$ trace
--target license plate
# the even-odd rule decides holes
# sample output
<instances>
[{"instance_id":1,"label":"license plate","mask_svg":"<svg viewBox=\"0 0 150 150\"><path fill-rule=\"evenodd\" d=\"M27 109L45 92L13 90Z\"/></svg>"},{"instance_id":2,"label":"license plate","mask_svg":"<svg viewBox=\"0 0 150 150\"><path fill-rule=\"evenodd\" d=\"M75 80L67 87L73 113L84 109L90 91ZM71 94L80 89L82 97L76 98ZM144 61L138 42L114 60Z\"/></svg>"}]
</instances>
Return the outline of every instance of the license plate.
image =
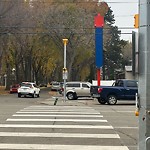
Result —
<instances>
[{"instance_id":1,"label":"license plate","mask_svg":"<svg viewBox=\"0 0 150 150\"><path fill-rule=\"evenodd\" d=\"M93 94L93 97L100 97L100 95L98 94Z\"/></svg>"}]
</instances>

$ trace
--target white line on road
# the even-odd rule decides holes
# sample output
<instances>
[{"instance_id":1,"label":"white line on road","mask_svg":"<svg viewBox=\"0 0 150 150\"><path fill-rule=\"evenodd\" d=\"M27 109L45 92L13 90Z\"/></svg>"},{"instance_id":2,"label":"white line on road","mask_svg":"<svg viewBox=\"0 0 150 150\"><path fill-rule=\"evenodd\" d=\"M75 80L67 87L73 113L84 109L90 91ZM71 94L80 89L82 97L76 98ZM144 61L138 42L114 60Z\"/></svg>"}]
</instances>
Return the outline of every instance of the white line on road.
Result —
<instances>
[{"instance_id":1,"label":"white line on road","mask_svg":"<svg viewBox=\"0 0 150 150\"><path fill-rule=\"evenodd\" d=\"M50 121L65 122L107 122L107 120L94 120L86 119L88 120L84 119L13 119L9 118L5 121L21 121L19 122L28 121L32 122L39 121L43 121L41 122L45 121L48 122L46 121Z\"/></svg>"},{"instance_id":2,"label":"white line on road","mask_svg":"<svg viewBox=\"0 0 150 150\"><path fill-rule=\"evenodd\" d=\"M87 110L83 111L84 110L70 109L51 109L53 110L45 109L23 109L19 111L23 112L22 111L24 112L29 111L36 111L40 112L40 111L44 112L45 111L50 112L48 111L53 112L87 112L88 111L88 113L94 113L97 111L93 110Z\"/></svg>"},{"instance_id":3,"label":"white line on road","mask_svg":"<svg viewBox=\"0 0 150 150\"><path fill-rule=\"evenodd\" d=\"M96 114L94 115L98 114L97 115L101 113L87 112L62 112L64 111L57 112L53 112L55 111L51 112L50 111L48 112L49 111L45 112L36 112L30 111L26 112L24 111L20 111L15 113L23 113L21 114L25 113L23 114L32 113L36 113L40 114L38 113L43 114L47 114L45 113L49 114L47 113L51 114L55 114L53 113L58 114L73 114L71 113L76 114L85 114L89 115Z\"/></svg>"},{"instance_id":4,"label":"white line on road","mask_svg":"<svg viewBox=\"0 0 150 150\"><path fill-rule=\"evenodd\" d=\"M130 150L125 146L103 146L87 145L52 145L40 144L42 145L38 144L0 144L0 149L20 149L18 150L25 149L30 149L34 150L32 149L36 150L40 149L44 150L42 149L47 150Z\"/></svg>"},{"instance_id":5,"label":"white line on road","mask_svg":"<svg viewBox=\"0 0 150 150\"><path fill-rule=\"evenodd\" d=\"M118 112L123 113L131 113L136 111L99 111L102 112L115 113L120 113Z\"/></svg>"},{"instance_id":6,"label":"white line on road","mask_svg":"<svg viewBox=\"0 0 150 150\"><path fill-rule=\"evenodd\" d=\"M0 124L0 128L56 128L69 129L67 128L72 129L115 129L111 126L104 126L90 125L36 125L32 124L34 125L26 124Z\"/></svg>"},{"instance_id":7,"label":"white line on road","mask_svg":"<svg viewBox=\"0 0 150 150\"><path fill-rule=\"evenodd\" d=\"M72 109L76 110L85 111L89 110L92 111L96 111L94 109L89 107L87 108L88 107L83 108L73 107L67 107L61 106L63 107L52 106L54 107L27 107L22 110L26 110L37 109L41 110L45 109L52 110L65 110L63 109L67 110L65 109L69 110L73 110Z\"/></svg>"},{"instance_id":8,"label":"white line on road","mask_svg":"<svg viewBox=\"0 0 150 150\"><path fill-rule=\"evenodd\" d=\"M21 132L0 132L0 137L3 136L9 136L24 137L65 137L69 138L67 137L76 138L120 138L118 134L86 134L74 133L76 134L70 133L31 133L23 132L25 133Z\"/></svg>"},{"instance_id":9,"label":"white line on road","mask_svg":"<svg viewBox=\"0 0 150 150\"><path fill-rule=\"evenodd\" d=\"M34 114L36 115L26 114L15 114L12 116L20 116L24 117L25 116L30 116L28 117L32 116L45 117L80 117L91 118L89 117L94 118L100 118L104 116L100 115L56 115L58 114L54 115L42 115Z\"/></svg>"},{"instance_id":10,"label":"white line on road","mask_svg":"<svg viewBox=\"0 0 150 150\"><path fill-rule=\"evenodd\" d=\"M53 109L58 108L62 108L60 109L65 108L66 109L67 108L71 108L84 109L94 109L92 107L80 106L58 106L60 105L53 106L55 105L51 106L46 106L40 105L42 106L36 105L38 106L34 105L33 106L25 107L28 108L51 108L51 109L55 108Z\"/></svg>"},{"instance_id":11,"label":"white line on road","mask_svg":"<svg viewBox=\"0 0 150 150\"><path fill-rule=\"evenodd\" d=\"M116 129L138 129L138 127L113 127Z\"/></svg>"}]
</instances>

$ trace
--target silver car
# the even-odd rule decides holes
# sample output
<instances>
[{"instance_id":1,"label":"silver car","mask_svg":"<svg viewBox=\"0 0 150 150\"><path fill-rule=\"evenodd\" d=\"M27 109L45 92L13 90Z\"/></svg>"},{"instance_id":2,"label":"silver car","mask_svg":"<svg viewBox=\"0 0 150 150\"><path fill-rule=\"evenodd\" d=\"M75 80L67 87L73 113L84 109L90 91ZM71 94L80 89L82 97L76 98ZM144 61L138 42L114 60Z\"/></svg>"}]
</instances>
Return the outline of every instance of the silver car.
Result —
<instances>
[{"instance_id":1,"label":"silver car","mask_svg":"<svg viewBox=\"0 0 150 150\"><path fill-rule=\"evenodd\" d=\"M50 83L51 89L53 91L59 91L61 88L61 86L59 82L56 82L54 81Z\"/></svg>"},{"instance_id":2,"label":"silver car","mask_svg":"<svg viewBox=\"0 0 150 150\"><path fill-rule=\"evenodd\" d=\"M88 82L84 82L76 81L74 82L67 82L66 85L66 95L69 100L78 99L80 97L91 97L90 90L90 88L92 84Z\"/></svg>"}]
</instances>

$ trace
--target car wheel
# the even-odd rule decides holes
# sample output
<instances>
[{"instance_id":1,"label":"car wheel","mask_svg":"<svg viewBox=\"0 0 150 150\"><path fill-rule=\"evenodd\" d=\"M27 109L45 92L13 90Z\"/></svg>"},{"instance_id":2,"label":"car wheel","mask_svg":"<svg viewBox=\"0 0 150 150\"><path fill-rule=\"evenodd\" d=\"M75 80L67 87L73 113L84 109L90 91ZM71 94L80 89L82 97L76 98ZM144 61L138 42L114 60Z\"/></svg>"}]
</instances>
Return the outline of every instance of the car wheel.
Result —
<instances>
[{"instance_id":1,"label":"car wheel","mask_svg":"<svg viewBox=\"0 0 150 150\"><path fill-rule=\"evenodd\" d=\"M37 93L37 97L40 97L39 93L38 95Z\"/></svg>"},{"instance_id":2,"label":"car wheel","mask_svg":"<svg viewBox=\"0 0 150 150\"><path fill-rule=\"evenodd\" d=\"M71 92L67 93L67 98L70 100L72 100L76 98L75 94Z\"/></svg>"},{"instance_id":3,"label":"car wheel","mask_svg":"<svg viewBox=\"0 0 150 150\"><path fill-rule=\"evenodd\" d=\"M117 103L117 99L115 95L109 95L107 100L108 104L113 105L115 105Z\"/></svg>"},{"instance_id":4,"label":"car wheel","mask_svg":"<svg viewBox=\"0 0 150 150\"><path fill-rule=\"evenodd\" d=\"M22 94L18 93L18 97L21 97L21 95Z\"/></svg>"},{"instance_id":5,"label":"car wheel","mask_svg":"<svg viewBox=\"0 0 150 150\"><path fill-rule=\"evenodd\" d=\"M32 95L33 98L37 97L36 96L35 91Z\"/></svg>"},{"instance_id":6,"label":"car wheel","mask_svg":"<svg viewBox=\"0 0 150 150\"><path fill-rule=\"evenodd\" d=\"M97 98L98 102L101 104L105 104L107 102L105 100L101 98Z\"/></svg>"}]
</instances>

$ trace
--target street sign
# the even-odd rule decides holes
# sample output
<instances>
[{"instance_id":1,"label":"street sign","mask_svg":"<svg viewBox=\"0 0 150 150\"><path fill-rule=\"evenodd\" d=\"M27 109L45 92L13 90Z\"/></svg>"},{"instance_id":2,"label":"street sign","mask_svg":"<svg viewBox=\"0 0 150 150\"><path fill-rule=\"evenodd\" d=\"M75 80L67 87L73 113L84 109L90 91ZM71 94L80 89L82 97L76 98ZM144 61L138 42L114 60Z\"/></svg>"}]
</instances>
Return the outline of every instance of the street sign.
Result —
<instances>
[{"instance_id":1,"label":"street sign","mask_svg":"<svg viewBox=\"0 0 150 150\"><path fill-rule=\"evenodd\" d=\"M66 71L64 72L63 70L63 79L67 79L68 77L68 72Z\"/></svg>"}]
</instances>

